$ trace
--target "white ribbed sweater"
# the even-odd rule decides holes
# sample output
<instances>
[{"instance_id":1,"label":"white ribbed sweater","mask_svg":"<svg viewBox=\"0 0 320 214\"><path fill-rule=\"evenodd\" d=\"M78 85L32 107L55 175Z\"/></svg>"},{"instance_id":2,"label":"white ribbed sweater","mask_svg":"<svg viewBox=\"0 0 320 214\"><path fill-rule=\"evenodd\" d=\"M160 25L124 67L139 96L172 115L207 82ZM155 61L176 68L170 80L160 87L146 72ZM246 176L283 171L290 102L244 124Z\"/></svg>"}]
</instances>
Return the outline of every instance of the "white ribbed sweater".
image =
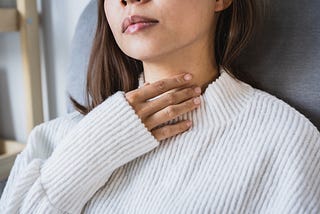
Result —
<instances>
[{"instance_id":1,"label":"white ribbed sweater","mask_svg":"<svg viewBox=\"0 0 320 214\"><path fill-rule=\"evenodd\" d=\"M187 118L193 120L193 127L187 132L159 142L152 136L127 102L123 92L119 91L105 101L85 117L75 112L37 126L29 136L26 149L18 155L0 202L0 213L139 213L238 213L320 213L320 135L318 130L300 113L278 98L234 79L222 69L219 78L210 84L201 98L202 102L201 107L168 123Z\"/></svg>"}]
</instances>

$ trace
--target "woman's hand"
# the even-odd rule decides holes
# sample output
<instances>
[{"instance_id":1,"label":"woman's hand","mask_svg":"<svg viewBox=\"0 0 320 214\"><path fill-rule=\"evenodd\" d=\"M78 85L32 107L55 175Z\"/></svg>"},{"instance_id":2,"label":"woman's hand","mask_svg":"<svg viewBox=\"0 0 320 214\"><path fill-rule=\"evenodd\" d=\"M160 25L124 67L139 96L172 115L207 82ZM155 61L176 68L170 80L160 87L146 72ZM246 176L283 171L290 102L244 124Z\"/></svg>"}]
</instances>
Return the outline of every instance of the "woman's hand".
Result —
<instances>
[{"instance_id":1,"label":"woman's hand","mask_svg":"<svg viewBox=\"0 0 320 214\"><path fill-rule=\"evenodd\" d=\"M160 80L151 84L147 83L142 87L132 91L127 92L125 96L130 105L133 107L136 113L145 125L149 131L151 131L155 138L160 141L183 132L190 128L192 122L187 120L179 122L178 123L157 128L160 125L179 116L180 115L193 110L199 106L200 106L200 98L198 97L201 93L201 88L193 86L191 80L193 75L184 73L175 76L171 78ZM150 101L150 99L158 96L162 94L164 95ZM181 88L181 90L169 92L170 90Z\"/></svg>"}]
</instances>

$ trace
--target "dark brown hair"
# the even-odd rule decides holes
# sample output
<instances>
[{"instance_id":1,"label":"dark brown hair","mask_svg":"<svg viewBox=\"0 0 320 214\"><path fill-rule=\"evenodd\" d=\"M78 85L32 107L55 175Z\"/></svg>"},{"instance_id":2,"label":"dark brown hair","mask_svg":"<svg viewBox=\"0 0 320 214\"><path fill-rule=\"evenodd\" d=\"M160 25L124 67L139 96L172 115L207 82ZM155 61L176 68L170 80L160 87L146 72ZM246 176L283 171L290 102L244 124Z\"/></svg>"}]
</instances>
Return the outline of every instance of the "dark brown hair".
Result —
<instances>
[{"instance_id":1,"label":"dark brown hair","mask_svg":"<svg viewBox=\"0 0 320 214\"><path fill-rule=\"evenodd\" d=\"M96 32L93 43L88 67L86 89L86 105L81 105L70 96L70 98L76 110L85 115L110 96L119 91L127 92L138 88L139 80L139 76L143 70L142 62L125 55L118 46L113 35L106 18L104 8L104 0L99 0L98 7L98 20ZM224 67L228 73L232 74L233 64L236 59L252 37L256 24L258 11L257 10L256 0L233 0L232 4L226 9L220 12L217 24L215 35L215 55L217 65Z\"/></svg>"}]
</instances>

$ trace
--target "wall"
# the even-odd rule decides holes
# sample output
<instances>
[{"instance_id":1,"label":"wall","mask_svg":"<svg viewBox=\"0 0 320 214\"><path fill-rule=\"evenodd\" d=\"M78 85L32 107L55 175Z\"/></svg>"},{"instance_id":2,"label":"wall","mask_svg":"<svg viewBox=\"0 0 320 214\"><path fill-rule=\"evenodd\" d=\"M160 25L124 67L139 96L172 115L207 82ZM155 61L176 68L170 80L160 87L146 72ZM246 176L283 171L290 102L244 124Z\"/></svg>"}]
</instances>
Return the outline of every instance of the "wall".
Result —
<instances>
[{"instance_id":1,"label":"wall","mask_svg":"<svg viewBox=\"0 0 320 214\"><path fill-rule=\"evenodd\" d=\"M66 70L68 66L71 42L77 21L82 11L90 0L57 0L53 1L47 0L38 0L38 9L40 14L41 34L42 69L43 95L45 116L45 120L47 121L62 115L66 114L66 102L65 97ZM20 53L20 42L19 33L0 33L0 138L13 139L22 142L26 142L27 134L25 130L26 114L24 107L25 99L24 101L21 58ZM0 7L10 7L15 6L14 0L1 0Z\"/></svg>"}]
</instances>

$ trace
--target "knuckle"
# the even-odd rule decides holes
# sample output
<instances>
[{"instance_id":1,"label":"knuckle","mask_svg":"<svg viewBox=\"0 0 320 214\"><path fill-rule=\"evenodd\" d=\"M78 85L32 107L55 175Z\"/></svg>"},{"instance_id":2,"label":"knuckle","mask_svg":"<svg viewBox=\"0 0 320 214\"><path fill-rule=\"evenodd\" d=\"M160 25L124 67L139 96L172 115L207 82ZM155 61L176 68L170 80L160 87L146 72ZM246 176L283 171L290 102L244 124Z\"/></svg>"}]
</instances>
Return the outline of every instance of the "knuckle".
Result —
<instances>
[{"instance_id":1,"label":"knuckle","mask_svg":"<svg viewBox=\"0 0 320 214\"><path fill-rule=\"evenodd\" d=\"M162 80L159 81L155 83L155 87L160 91L161 91L161 92L165 90L165 82Z\"/></svg>"},{"instance_id":2,"label":"knuckle","mask_svg":"<svg viewBox=\"0 0 320 214\"><path fill-rule=\"evenodd\" d=\"M166 96L166 102L171 105L175 103L175 97L173 93L168 93Z\"/></svg>"},{"instance_id":3,"label":"knuckle","mask_svg":"<svg viewBox=\"0 0 320 214\"><path fill-rule=\"evenodd\" d=\"M175 79L176 83L180 84L185 82L184 78L182 77L176 77Z\"/></svg>"},{"instance_id":4,"label":"knuckle","mask_svg":"<svg viewBox=\"0 0 320 214\"><path fill-rule=\"evenodd\" d=\"M146 106L151 110L158 108L157 107L156 103L151 101L152 102L148 101L145 103L147 103Z\"/></svg>"},{"instance_id":5,"label":"knuckle","mask_svg":"<svg viewBox=\"0 0 320 214\"><path fill-rule=\"evenodd\" d=\"M176 111L174 107L172 106L170 106L166 108L166 115L170 118L171 118L175 117L176 113Z\"/></svg>"}]
</instances>

